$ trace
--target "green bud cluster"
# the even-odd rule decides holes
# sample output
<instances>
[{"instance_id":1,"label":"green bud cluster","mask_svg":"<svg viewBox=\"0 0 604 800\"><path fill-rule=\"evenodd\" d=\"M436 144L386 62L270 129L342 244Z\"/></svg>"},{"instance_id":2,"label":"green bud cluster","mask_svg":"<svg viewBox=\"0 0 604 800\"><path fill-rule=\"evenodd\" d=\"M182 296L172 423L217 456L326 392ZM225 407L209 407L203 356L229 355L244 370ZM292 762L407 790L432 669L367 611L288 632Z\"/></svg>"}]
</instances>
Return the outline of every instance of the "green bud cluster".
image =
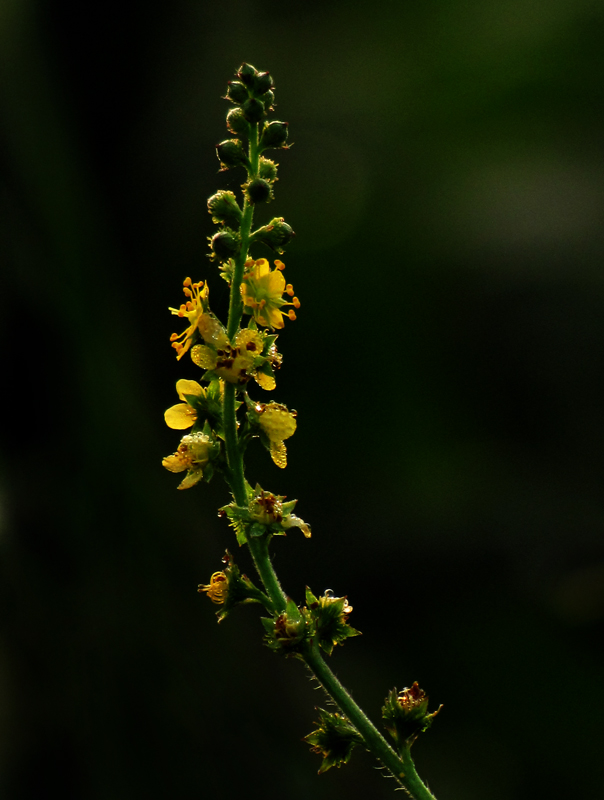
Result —
<instances>
[{"instance_id":1,"label":"green bud cluster","mask_svg":"<svg viewBox=\"0 0 604 800\"><path fill-rule=\"evenodd\" d=\"M244 208L270 202L274 199L274 189L277 179L277 163L261 154L268 149L287 148L288 122L266 119L273 109L274 99L274 82L270 73L259 71L251 65L244 63L236 73L236 79L229 82L225 98L234 106L227 112L226 125L230 137L215 145L221 172L243 166L247 173L247 180L242 184ZM225 264L238 256L241 244L240 230L243 211L232 192L221 191L208 200L208 209L214 223L223 226L223 230L210 237L211 258ZM294 235L292 228L281 218L275 218L266 226L250 234L250 242L265 244L279 254L284 253L284 248ZM224 269L221 275L230 282L232 269Z\"/></svg>"}]
</instances>

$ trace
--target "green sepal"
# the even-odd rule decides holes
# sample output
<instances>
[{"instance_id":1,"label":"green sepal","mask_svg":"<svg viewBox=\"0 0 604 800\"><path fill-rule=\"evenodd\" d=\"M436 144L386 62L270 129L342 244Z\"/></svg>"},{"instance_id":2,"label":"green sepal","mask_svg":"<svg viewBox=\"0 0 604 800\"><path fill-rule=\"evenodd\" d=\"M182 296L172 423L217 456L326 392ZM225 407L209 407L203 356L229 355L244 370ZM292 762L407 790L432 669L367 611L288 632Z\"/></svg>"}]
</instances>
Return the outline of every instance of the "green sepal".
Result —
<instances>
[{"instance_id":1,"label":"green sepal","mask_svg":"<svg viewBox=\"0 0 604 800\"><path fill-rule=\"evenodd\" d=\"M214 370L208 370L202 375L201 380L208 381L212 382L212 381L220 379L219 378L219 377Z\"/></svg>"},{"instance_id":2,"label":"green sepal","mask_svg":"<svg viewBox=\"0 0 604 800\"><path fill-rule=\"evenodd\" d=\"M294 499L295 500L288 501L282 504L282 512L284 516L291 514L297 504L298 500Z\"/></svg>"},{"instance_id":3,"label":"green sepal","mask_svg":"<svg viewBox=\"0 0 604 800\"><path fill-rule=\"evenodd\" d=\"M275 624L275 618L269 618L261 617L260 620L266 630L267 634L271 635L273 633Z\"/></svg>"},{"instance_id":4,"label":"green sepal","mask_svg":"<svg viewBox=\"0 0 604 800\"><path fill-rule=\"evenodd\" d=\"M349 761L355 746L363 743L362 737L345 716L337 712L333 713L319 708L319 717L318 728L304 738L311 746L312 751L324 757L319 770L320 775L334 766L339 767Z\"/></svg>"},{"instance_id":5,"label":"green sepal","mask_svg":"<svg viewBox=\"0 0 604 800\"><path fill-rule=\"evenodd\" d=\"M252 316L249 321L247 327L252 330L258 330L258 327L255 320L253 316Z\"/></svg>"},{"instance_id":6,"label":"green sepal","mask_svg":"<svg viewBox=\"0 0 604 800\"><path fill-rule=\"evenodd\" d=\"M249 537L257 538L263 536L267 531L267 526L259 523L252 523L248 530Z\"/></svg>"},{"instance_id":7,"label":"green sepal","mask_svg":"<svg viewBox=\"0 0 604 800\"><path fill-rule=\"evenodd\" d=\"M270 349L278 337L278 334L274 334L270 335L266 335L264 338L264 343L262 353L262 355L268 355Z\"/></svg>"},{"instance_id":8,"label":"green sepal","mask_svg":"<svg viewBox=\"0 0 604 800\"><path fill-rule=\"evenodd\" d=\"M210 482L214 474L214 467L209 462L203 470L203 479L206 483Z\"/></svg>"},{"instance_id":9,"label":"green sepal","mask_svg":"<svg viewBox=\"0 0 604 800\"><path fill-rule=\"evenodd\" d=\"M316 596L312 592L308 586L305 589L305 593L306 603L307 607L311 610L318 605L319 602Z\"/></svg>"}]
</instances>

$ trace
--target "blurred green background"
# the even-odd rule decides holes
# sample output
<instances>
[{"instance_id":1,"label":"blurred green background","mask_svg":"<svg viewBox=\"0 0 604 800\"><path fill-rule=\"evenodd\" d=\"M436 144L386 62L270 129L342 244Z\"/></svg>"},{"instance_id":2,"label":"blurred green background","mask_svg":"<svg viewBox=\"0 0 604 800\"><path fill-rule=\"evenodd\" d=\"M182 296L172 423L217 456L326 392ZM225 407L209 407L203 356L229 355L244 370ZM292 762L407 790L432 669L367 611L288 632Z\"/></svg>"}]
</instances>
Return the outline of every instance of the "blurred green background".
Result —
<instances>
[{"instance_id":1,"label":"blurred green background","mask_svg":"<svg viewBox=\"0 0 604 800\"><path fill-rule=\"evenodd\" d=\"M235 538L215 510L229 499L220 481L182 493L160 463L179 440L162 422L179 377L197 377L189 360L177 364L167 338L175 328L166 306L180 304L182 278L209 279L215 311L226 312L226 287L204 255L212 225L204 201L219 187L237 189L243 175L219 174L213 145L225 136L225 83L244 59L274 74L279 117L289 121L294 148L282 154L276 201L261 213L283 215L298 233L284 259L303 308L279 339L285 358L274 397L300 412L286 472L279 471L259 448L247 458L249 479L291 498L315 532L310 542L294 533L274 543L276 565L288 593L301 601L304 586L348 595L361 636L333 655L332 666L374 720L388 690L418 681L444 709L431 732L414 746L418 768L440 800L599 800L603 794L604 468L603 4L592 0L429 0L410 2L273 2L81 3L5 0L0 7L2 284L0 314L5 409L0 470L1 625L0 630L0 786L4 798L123 800L261 794L266 798L392 797L393 787L360 750L346 768L316 777L319 761L302 742L322 701L298 663L279 660L262 646L256 608L244 608L217 627L212 605L197 594Z\"/></svg>"}]
</instances>

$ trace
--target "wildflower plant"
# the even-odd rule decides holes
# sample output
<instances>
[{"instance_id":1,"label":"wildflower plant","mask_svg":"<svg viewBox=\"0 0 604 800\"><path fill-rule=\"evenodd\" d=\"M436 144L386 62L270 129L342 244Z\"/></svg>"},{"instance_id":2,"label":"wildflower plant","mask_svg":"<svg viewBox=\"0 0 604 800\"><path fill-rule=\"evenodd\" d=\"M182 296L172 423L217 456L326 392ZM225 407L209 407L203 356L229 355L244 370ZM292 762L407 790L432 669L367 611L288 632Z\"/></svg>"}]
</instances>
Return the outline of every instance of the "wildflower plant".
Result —
<instances>
[{"instance_id":1,"label":"wildflower plant","mask_svg":"<svg viewBox=\"0 0 604 800\"><path fill-rule=\"evenodd\" d=\"M352 698L324 660L334 649L359 633L348 621L353 610L346 597L335 597L329 589L317 597L309 588L300 604L283 592L268 552L272 538L296 528L306 537L312 536L310 526L294 513L297 502L248 483L244 471L244 452L254 438L264 446L277 468L287 467L286 441L297 431L297 414L282 403L256 399L256 391L274 392L282 360L276 341L286 322L294 321L301 304L285 277L283 260L252 256L260 245L281 256L295 233L282 217L275 217L266 225L253 228L255 206L273 200L278 164L265 154L288 147L288 123L269 119L274 103L274 84L271 75L244 63L228 86L226 97L230 104L226 119L229 136L216 147L222 170L244 170L241 202L232 191L220 190L207 200L208 210L218 229L210 238L210 257L230 289L228 317L224 325L211 310L208 281L183 280L183 304L170 310L185 327L170 336L178 361L189 354L190 362L186 377L176 381L179 402L164 412L167 426L184 433L174 453L163 459L163 466L170 472L185 473L177 488L184 490L210 480L217 472L227 482L232 500L218 511L233 528L238 545L249 549L261 583L260 589L241 571L227 550L223 568L198 587L218 608L218 621L224 619L236 605L254 603L264 608L264 641L271 650L304 662L326 692L335 710L318 709L317 728L305 738L322 760L319 772L347 763L356 745L369 749L408 795L417 800L435 799L418 776L409 750L417 737L429 727L436 712L428 714L428 698L416 683L400 692L390 691L382 711L383 725L393 741L391 746Z\"/></svg>"}]
</instances>

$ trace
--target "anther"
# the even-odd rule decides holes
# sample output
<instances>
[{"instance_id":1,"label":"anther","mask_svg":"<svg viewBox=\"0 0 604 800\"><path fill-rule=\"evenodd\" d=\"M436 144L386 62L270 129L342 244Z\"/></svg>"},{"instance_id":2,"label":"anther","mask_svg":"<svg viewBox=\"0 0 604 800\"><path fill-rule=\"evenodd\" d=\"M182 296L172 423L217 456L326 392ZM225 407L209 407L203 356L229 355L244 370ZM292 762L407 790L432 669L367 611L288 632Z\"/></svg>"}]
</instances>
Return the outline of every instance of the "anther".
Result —
<instances>
[{"instance_id":1,"label":"anther","mask_svg":"<svg viewBox=\"0 0 604 800\"><path fill-rule=\"evenodd\" d=\"M173 333L170 337L170 341L173 342L180 337L179 336L177 333Z\"/></svg>"},{"instance_id":2,"label":"anther","mask_svg":"<svg viewBox=\"0 0 604 800\"><path fill-rule=\"evenodd\" d=\"M298 298L294 296L292 301L295 308L298 309L299 309L301 304Z\"/></svg>"},{"instance_id":3,"label":"anther","mask_svg":"<svg viewBox=\"0 0 604 800\"><path fill-rule=\"evenodd\" d=\"M186 287L183 290L183 294L184 292L185 296L190 297L192 296L192 293L190 289Z\"/></svg>"},{"instance_id":4,"label":"anther","mask_svg":"<svg viewBox=\"0 0 604 800\"><path fill-rule=\"evenodd\" d=\"M191 279L192 278L188 277L183 281L183 286L186 287L190 286L191 284Z\"/></svg>"},{"instance_id":5,"label":"anther","mask_svg":"<svg viewBox=\"0 0 604 800\"><path fill-rule=\"evenodd\" d=\"M293 296L294 294L294 290L292 284L287 284L285 290L285 291L289 296Z\"/></svg>"},{"instance_id":6,"label":"anther","mask_svg":"<svg viewBox=\"0 0 604 800\"><path fill-rule=\"evenodd\" d=\"M282 271L283 270L285 269L285 265L282 261L277 259L277 260L274 261L274 264L277 269Z\"/></svg>"},{"instance_id":7,"label":"anther","mask_svg":"<svg viewBox=\"0 0 604 800\"><path fill-rule=\"evenodd\" d=\"M287 315L289 319L293 321L297 319L297 317L294 311L293 310L289 310L288 315Z\"/></svg>"}]
</instances>

